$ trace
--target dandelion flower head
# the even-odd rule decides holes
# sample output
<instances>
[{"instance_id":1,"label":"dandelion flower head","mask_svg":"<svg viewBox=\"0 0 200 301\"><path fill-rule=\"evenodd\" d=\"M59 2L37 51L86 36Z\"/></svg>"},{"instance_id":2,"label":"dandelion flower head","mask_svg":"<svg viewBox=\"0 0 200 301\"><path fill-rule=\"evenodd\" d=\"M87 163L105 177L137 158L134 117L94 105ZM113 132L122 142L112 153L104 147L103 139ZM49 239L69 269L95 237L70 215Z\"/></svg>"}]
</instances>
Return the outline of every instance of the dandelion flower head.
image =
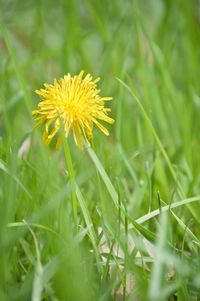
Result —
<instances>
[{"instance_id":1,"label":"dandelion flower head","mask_svg":"<svg viewBox=\"0 0 200 301\"><path fill-rule=\"evenodd\" d=\"M73 76L68 74L58 80L54 80L53 84L49 84L45 83L43 89L37 90L35 92L41 99L36 110L32 111L32 114L38 122L35 127L39 127L40 125L44 124L43 140L45 144L49 144L59 131L62 126L66 137L68 136L69 132L72 132L75 142L79 148L82 148L84 138L88 143L91 141L93 133L93 126L96 125L105 135L109 135L108 130L102 125L101 121L111 124L115 121L107 115L112 110L104 106L106 101L111 100L111 97L102 97L99 95L100 89L98 89L96 85L100 78L93 80L93 78L89 73L83 78L84 71L82 71L77 75ZM56 148L61 144L62 139L61 133L59 133Z\"/></svg>"}]
</instances>

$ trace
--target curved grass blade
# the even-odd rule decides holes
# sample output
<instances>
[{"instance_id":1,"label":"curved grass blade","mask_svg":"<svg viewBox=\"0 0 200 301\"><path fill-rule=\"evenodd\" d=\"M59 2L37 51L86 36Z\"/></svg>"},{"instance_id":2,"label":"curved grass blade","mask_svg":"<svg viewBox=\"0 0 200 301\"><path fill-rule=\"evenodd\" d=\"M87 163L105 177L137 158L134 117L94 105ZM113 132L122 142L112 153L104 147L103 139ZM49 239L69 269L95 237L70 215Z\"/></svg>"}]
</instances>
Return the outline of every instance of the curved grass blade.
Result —
<instances>
[{"instance_id":1,"label":"curved grass blade","mask_svg":"<svg viewBox=\"0 0 200 301\"><path fill-rule=\"evenodd\" d=\"M161 212L165 212L171 209L173 209L190 203L200 201L200 196L195 196L197 197L193 197L185 199L184 200L161 207L161 211L160 209L157 209L137 219L136 222L139 224L141 224L147 221L156 216L160 215Z\"/></svg>"},{"instance_id":2,"label":"curved grass blade","mask_svg":"<svg viewBox=\"0 0 200 301\"><path fill-rule=\"evenodd\" d=\"M165 160L167 164L171 174L174 180L177 185L179 194L181 198L185 198L185 193L183 188L180 182L177 178L176 172L174 170L173 166L167 153L164 148L162 143L156 131L153 126L151 121L143 106L141 102L137 96L129 86L119 78L116 78L129 92L136 101L137 104L152 133L156 141ZM198 217L196 213L190 205L188 203L188 208L197 221L198 221Z\"/></svg>"}]
</instances>

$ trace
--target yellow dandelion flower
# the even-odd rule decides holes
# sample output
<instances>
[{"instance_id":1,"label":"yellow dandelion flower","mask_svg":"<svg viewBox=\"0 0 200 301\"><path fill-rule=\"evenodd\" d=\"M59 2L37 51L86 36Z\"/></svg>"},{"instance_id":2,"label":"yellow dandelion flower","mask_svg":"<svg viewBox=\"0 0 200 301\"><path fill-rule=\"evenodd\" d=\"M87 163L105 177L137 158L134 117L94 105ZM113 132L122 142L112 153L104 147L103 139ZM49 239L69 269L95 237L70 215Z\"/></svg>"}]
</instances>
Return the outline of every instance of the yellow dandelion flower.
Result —
<instances>
[{"instance_id":1,"label":"yellow dandelion flower","mask_svg":"<svg viewBox=\"0 0 200 301\"><path fill-rule=\"evenodd\" d=\"M96 84L101 78L94 79L89 73L83 78L84 71L81 71L78 75L72 76L68 74L58 80L54 80L53 84L44 83L44 89L36 90L36 93L41 99L36 110L32 111L32 114L38 122L35 127L38 127L44 123L43 142L48 145L58 132L61 126L63 127L66 138L71 130L75 141L79 148L83 148L83 137L87 142L91 141L93 132L93 125L96 124L105 135L109 135L108 131L99 121L104 121L111 124L115 121L107 115L111 110L104 106L105 101L111 100L111 97L101 97L99 94L100 90L98 89ZM57 141L56 147L59 147L62 140L60 134Z\"/></svg>"}]
</instances>

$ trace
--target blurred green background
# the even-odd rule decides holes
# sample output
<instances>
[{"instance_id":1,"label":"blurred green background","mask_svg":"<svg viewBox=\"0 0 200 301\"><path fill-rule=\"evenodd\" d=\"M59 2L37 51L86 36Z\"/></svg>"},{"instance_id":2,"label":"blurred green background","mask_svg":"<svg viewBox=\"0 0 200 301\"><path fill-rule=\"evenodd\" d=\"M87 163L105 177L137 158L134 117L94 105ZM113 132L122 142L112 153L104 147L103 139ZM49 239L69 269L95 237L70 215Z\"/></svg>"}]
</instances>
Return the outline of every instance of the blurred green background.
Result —
<instances>
[{"instance_id":1,"label":"blurred green background","mask_svg":"<svg viewBox=\"0 0 200 301\"><path fill-rule=\"evenodd\" d=\"M0 5L0 300L33 300L71 301L144 300L200 300L199 227L200 173L200 140L199 136L200 122L200 67L200 2L196 0L125 0L67 1L37 0L33 1L1 0ZM37 105L38 99L33 90L41 88L43 84L68 73L77 74L82 70L100 78L101 96L112 96L113 100L109 102L115 122L114 126L109 126L110 136L106 138L98 129L94 131L93 148L95 152L79 151L70 136L69 141L77 184L78 216L79 225L78 232L74 232L69 179L62 148L57 152L54 143L47 147L42 143L42 129L35 130L31 112Z\"/></svg>"}]
</instances>

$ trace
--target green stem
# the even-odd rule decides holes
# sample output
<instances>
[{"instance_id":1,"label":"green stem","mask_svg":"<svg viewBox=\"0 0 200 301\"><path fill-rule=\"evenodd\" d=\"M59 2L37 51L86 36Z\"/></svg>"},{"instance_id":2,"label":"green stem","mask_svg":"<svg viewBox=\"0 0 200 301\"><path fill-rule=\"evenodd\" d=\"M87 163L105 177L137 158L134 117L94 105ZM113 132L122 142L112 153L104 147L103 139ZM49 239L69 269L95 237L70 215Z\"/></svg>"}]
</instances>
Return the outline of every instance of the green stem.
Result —
<instances>
[{"instance_id":1,"label":"green stem","mask_svg":"<svg viewBox=\"0 0 200 301\"><path fill-rule=\"evenodd\" d=\"M74 219L75 227L76 231L78 230L78 226L77 209L77 205L76 190L75 175L73 166L72 161L70 150L67 139L65 138L63 138L64 151L66 163L68 170L69 174L69 178L71 187L71 196L72 204Z\"/></svg>"}]
</instances>

